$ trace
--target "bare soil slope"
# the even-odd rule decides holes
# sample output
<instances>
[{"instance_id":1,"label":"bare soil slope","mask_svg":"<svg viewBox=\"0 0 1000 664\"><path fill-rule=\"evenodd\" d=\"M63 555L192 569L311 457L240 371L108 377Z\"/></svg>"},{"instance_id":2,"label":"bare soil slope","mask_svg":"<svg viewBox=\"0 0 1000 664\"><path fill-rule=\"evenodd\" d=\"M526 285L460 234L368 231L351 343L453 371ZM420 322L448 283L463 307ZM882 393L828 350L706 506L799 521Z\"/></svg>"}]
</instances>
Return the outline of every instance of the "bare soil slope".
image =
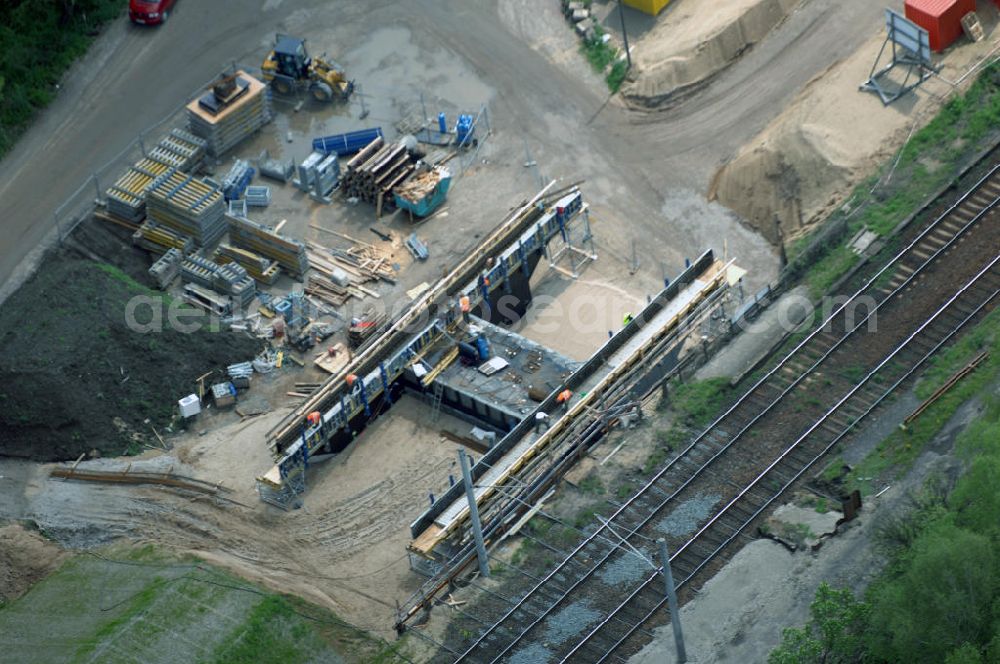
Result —
<instances>
[{"instance_id":1,"label":"bare soil slope","mask_svg":"<svg viewBox=\"0 0 1000 664\"><path fill-rule=\"evenodd\" d=\"M0 308L0 341L4 349L0 362L0 455L46 460L68 460L96 448L102 453L119 454L128 448L132 436L114 421L119 417L131 431L149 432L147 420L160 427L169 423L177 399L192 392L197 376L232 363L251 359L259 349L258 341L228 332L212 333L206 329L190 334L170 329L165 315L163 332L137 333L126 323L126 306L132 296L160 297L140 284L130 257L132 247L116 247L117 237L105 231L100 256L114 256L132 275L117 266L91 260L67 248L56 255ZM140 308L141 323L149 320L149 307ZM93 237L80 237L93 247L99 242ZM83 232L98 236L102 230L90 227Z\"/></svg>"}]
</instances>

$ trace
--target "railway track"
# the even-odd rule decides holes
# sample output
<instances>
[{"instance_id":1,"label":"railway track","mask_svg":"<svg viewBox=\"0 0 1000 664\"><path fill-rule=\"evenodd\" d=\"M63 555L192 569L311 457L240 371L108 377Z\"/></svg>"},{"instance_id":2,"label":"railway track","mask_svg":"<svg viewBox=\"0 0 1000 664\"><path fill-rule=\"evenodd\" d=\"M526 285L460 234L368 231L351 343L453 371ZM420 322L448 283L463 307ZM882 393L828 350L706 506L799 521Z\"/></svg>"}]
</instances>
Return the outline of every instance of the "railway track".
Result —
<instances>
[{"instance_id":1,"label":"railway track","mask_svg":"<svg viewBox=\"0 0 1000 664\"><path fill-rule=\"evenodd\" d=\"M679 586L693 585L788 488L920 369L930 356L995 305L1000 282L996 237L1000 222L1000 164L942 214L792 350L712 424L574 548L557 565L527 589L508 599L504 612L462 651L450 652L454 662L503 662L529 646L546 661L605 662L639 643L630 641L645 633L643 625L663 609L662 585L652 561L652 541L661 536L655 523L710 485L723 495L719 508L687 538L670 538L672 571ZM570 605L583 606L600 618L580 627L582 638L555 644L545 626L559 612ZM608 587L599 573L628 556L649 568L625 587ZM858 308L865 304L864 315L857 321ZM867 329L877 320L878 331Z\"/></svg>"}]
</instances>

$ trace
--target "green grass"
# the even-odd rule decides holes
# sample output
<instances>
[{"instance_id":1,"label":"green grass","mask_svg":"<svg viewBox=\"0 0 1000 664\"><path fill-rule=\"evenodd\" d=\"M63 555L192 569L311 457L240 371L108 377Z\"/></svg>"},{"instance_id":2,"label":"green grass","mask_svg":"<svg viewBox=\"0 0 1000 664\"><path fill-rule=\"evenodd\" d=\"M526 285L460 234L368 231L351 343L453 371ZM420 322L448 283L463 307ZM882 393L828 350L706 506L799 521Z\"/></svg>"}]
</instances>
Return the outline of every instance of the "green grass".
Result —
<instances>
[{"instance_id":1,"label":"green grass","mask_svg":"<svg viewBox=\"0 0 1000 664\"><path fill-rule=\"evenodd\" d=\"M0 157L10 149L38 111L48 105L57 93L55 85L74 61L85 53L101 26L122 14L127 4L122 0L77 0L73 2L46 1L0 2L0 42L3 46L3 56L0 60ZM76 6L70 13L64 13L65 6Z\"/></svg>"},{"instance_id":2,"label":"green grass","mask_svg":"<svg viewBox=\"0 0 1000 664\"><path fill-rule=\"evenodd\" d=\"M853 267L861 258L846 245L841 245L832 249L817 262L807 275L806 282L811 299L817 299L826 293L840 277Z\"/></svg>"},{"instance_id":3,"label":"green grass","mask_svg":"<svg viewBox=\"0 0 1000 664\"><path fill-rule=\"evenodd\" d=\"M580 49L596 73L605 74L605 80L612 93L617 92L624 80L627 73L627 65L625 61L618 59L618 50L601 40L606 32L599 26L595 26L594 38L582 41Z\"/></svg>"},{"instance_id":4,"label":"green grass","mask_svg":"<svg viewBox=\"0 0 1000 664\"><path fill-rule=\"evenodd\" d=\"M617 93L626 77L628 70L628 66L626 60L618 60L612 65L605 78L607 84L612 93Z\"/></svg>"},{"instance_id":5,"label":"green grass","mask_svg":"<svg viewBox=\"0 0 1000 664\"><path fill-rule=\"evenodd\" d=\"M670 451L662 447L656 447L647 458L643 468L644 475L648 476L653 474L656 470L660 468L667 459Z\"/></svg>"},{"instance_id":6,"label":"green grass","mask_svg":"<svg viewBox=\"0 0 1000 664\"><path fill-rule=\"evenodd\" d=\"M582 492L593 495L603 495L605 492L605 488L601 480L596 473L592 473L578 483L578 487Z\"/></svg>"},{"instance_id":7,"label":"green grass","mask_svg":"<svg viewBox=\"0 0 1000 664\"><path fill-rule=\"evenodd\" d=\"M896 476L908 470L929 441L938 434L963 403L997 379L1000 374L1000 310L996 310L944 352L932 358L921 379L914 388L919 399L926 399L953 375L985 349L991 354L975 371L960 381L927 409L905 429L898 430L886 438L860 463L850 473L845 484L848 492L858 488L864 495L873 492L875 479L885 476Z\"/></svg>"},{"instance_id":8,"label":"green grass","mask_svg":"<svg viewBox=\"0 0 1000 664\"><path fill-rule=\"evenodd\" d=\"M111 560L85 555L75 556L17 600L0 608L0 633L5 634L5 661L126 662L213 662L217 664L307 661L342 662L347 664L396 661L394 654L400 643L389 645L364 633L325 610L296 598L276 595L196 561L171 558L159 550L147 549L107 554Z\"/></svg>"},{"instance_id":9,"label":"green grass","mask_svg":"<svg viewBox=\"0 0 1000 664\"><path fill-rule=\"evenodd\" d=\"M966 93L952 98L932 121L914 134L896 158L890 159L878 174L859 184L844 206L832 215L824 226L832 228L842 225L842 233L811 252L805 252L813 237L803 238L789 248L790 272L802 274L814 298L822 295L860 260L845 245L863 227L882 237L887 236L905 219L919 209L931 195L952 183L958 171L983 149L986 143L995 139L1000 131L1000 63L986 68Z\"/></svg>"},{"instance_id":10,"label":"green grass","mask_svg":"<svg viewBox=\"0 0 1000 664\"><path fill-rule=\"evenodd\" d=\"M835 591L824 583L818 588L807 625L784 630L782 643L768 658L769 664L803 664L817 662L943 662L947 664L982 664L1000 661L1000 563L996 553L1000 544L1000 497L996 490L996 478L1000 472L1000 400L987 381L995 375L979 381L985 407L957 438L956 453L967 463L957 481L950 472L932 472L918 491L908 493L904 506L883 514L874 539L886 563L860 598L849 590ZM952 367L963 358L963 349L957 349L954 355L941 361ZM948 367L941 366L941 377Z\"/></svg>"},{"instance_id":11,"label":"green grass","mask_svg":"<svg viewBox=\"0 0 1000 664\"><path fill-rule=\"evenodd\" d=\"M701 381L690 381L677 386L671 394L671 406L678 416L680 422L695 429L702 429L713 420L728 400L732 388L727 377L720 377Z\"/></svg>"},{"instance_id":12,"label":"green grass","mask_svg":"<svg viewBox=\"0 0 1000 664\"><path fill-rule=\"evenodd\" d=\"M143 293L147 293L159 296L161 293L141 284L129 275L117 267L106 263L93 263L97 268L125 286L131 290L137 291Z\"/></svg>"}]
</instances>

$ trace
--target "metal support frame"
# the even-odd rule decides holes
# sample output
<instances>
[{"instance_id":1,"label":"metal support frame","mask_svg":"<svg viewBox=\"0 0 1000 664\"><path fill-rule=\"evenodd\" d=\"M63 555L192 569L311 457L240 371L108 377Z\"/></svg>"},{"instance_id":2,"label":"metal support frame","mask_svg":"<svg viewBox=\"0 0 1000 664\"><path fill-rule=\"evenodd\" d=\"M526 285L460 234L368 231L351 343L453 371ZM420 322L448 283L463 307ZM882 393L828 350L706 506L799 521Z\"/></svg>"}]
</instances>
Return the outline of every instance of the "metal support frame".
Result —
<instances>
[{"instance_id":1,"label":"metal support frame","mask_svg":"<svg viewBox=\"0 0 1000 664\"><path fill-rule=\"evenodd\" d=\"M671 568L669 555L666 542L663 538L659 538L657 541L664 580L670 616L677 654L677 661L681 664L687 663L687 658L679 612L679 608L674 581Z\"/></svg>"},{"instance_id":2,"label":"metal support frame","mask_svg":"<svg viewBox=\"0 0 1000 664\"><path fill-rule=\"evenodd\" d=\"M929 43L929 33L893 10L887 8L886 13L887 36L872 67L868 80L860 86L860 90L874 92L878 95L886 107L918 87L937 70L932 61ZM903 81L894 89L888 88L882 80L897 67L905 68L906 73ZM891 43L891 59L888 65L879 70L879 66L887 48ZM910 81L915 74L916 80Z\"/></svg>"},{"instance_id":3,"label":"metal support frame","mask_svg":"<svg viewBox=\"0 0 1000 664\"><path fill-rule=\"evenodd\" d=\"M489 561L484 541L469 461L464 449L459 448L458 453L462 473L466 496L469 504L471 523L477 551L478 564L481 575L488 578L490 576Z\"/></svg>"}]
</instances>

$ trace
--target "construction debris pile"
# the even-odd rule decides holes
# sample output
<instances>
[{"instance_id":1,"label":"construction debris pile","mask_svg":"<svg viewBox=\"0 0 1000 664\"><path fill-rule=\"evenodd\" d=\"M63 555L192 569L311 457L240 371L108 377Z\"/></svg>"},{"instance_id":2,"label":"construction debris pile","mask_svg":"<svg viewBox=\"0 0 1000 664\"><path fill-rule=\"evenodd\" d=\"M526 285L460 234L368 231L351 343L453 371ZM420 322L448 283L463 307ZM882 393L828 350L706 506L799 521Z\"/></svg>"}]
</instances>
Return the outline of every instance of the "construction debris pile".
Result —
<instances>
[{"instance_id":1,"label":"construction debris pile","mask_svg":"<svg viewBox=\"0 0 1000 664\"><path fill-rule=\"evenodd\" d=\"M368 282L383 280L389 283L395 283L394 273L390 263L391 255L380 250L372 245L353 240L356 244L347 250L327 248L313 242L308 242L308 251L311 265L318 274L310 276L305 292L330 305L340 306L349 298L380 297L378 293L361 285Z\"/></svg>"},{"instance_id":2,"label":"construction debris pile","mask_svg":"<svg viewBox=\"0 0 1000 664\"><path fill-rule=\"evenodd\" d=\"M406 210L419 217L426 216L435 210L445 199L450 186L451 174L447 169L438 166L433 168L419 169L394 190L395 203L400 208Z\"/></svg>"}]
</instances>

